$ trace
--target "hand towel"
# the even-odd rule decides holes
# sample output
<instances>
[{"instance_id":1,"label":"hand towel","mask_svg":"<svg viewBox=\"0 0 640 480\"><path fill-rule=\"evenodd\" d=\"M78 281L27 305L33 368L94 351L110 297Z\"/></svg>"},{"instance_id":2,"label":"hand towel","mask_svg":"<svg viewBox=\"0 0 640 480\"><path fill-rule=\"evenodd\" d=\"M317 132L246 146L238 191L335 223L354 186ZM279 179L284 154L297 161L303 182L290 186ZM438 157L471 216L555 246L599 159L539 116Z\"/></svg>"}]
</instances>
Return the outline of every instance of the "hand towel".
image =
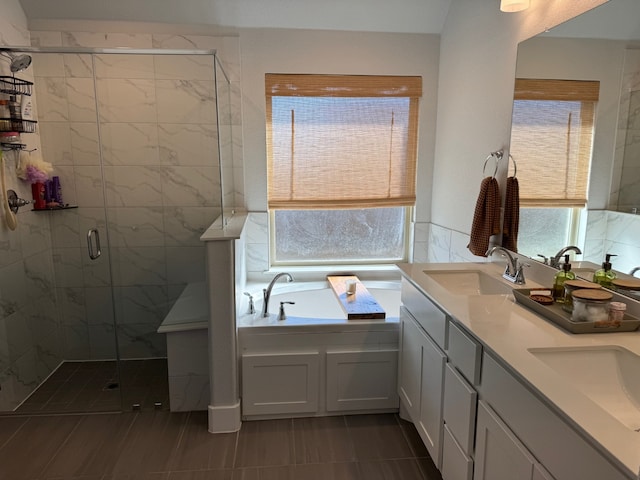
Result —
<instances>
[{"instance_id":1,"label":"hand towel","mask_svg":"<svg viewBox=\"0 0 640 480\"><path fill-rule=\"evenodd\" d=\"M480 187L480 191L475 208L470 237L470 242L467 248L475 255L480 256L485 256L489 246L489 241L491 236L500 233L500 206L501 202L498 183L494 177L487 177L483 179Z\"/></svg>"},{"instance_id":2,"label":"hand towel","mask_svg":"<svg viewBox=\"0 0 640 480\"><path fill-rule=\"evenodd\" d=\"M517 242L519 223L519 186L517 178L515 177L508 177L506 183L506 190L505 207L503 225L503 231L502 246L509 250L517 253Z\"/></svg>"}]
</instances>

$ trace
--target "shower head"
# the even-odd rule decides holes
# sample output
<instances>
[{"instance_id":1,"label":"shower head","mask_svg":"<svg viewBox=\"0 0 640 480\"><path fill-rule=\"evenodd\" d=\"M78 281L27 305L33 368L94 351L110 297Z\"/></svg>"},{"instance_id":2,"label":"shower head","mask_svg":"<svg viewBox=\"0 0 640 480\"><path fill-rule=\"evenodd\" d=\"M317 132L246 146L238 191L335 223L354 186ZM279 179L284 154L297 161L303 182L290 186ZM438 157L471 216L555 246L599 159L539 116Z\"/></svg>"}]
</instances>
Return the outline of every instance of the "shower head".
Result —
<instances>
[{"instance_id":1,"label":"shower head","mask_svg":"<svg viewBox=\"0 0 640 480\"><path fill-rule=\"evenodd\" d=\"M24 70L29 67L32 61L32 57L27 54L23 54L14 57L11 62L10 66L10 70L15 73Z\"/></svg>"},{"instance_id":2,"label":"shower head","mask_svg":"<svg viewBox=\"0 0 640 480\"><path fill-rule=\"evenodd\" d=\"M10 69L12 73L19 72L29 67L32 61L32 57L27 54L15 54L11 52L7 51L0 52L11 60L10 65Z\"/></svg>"}]
</instances>

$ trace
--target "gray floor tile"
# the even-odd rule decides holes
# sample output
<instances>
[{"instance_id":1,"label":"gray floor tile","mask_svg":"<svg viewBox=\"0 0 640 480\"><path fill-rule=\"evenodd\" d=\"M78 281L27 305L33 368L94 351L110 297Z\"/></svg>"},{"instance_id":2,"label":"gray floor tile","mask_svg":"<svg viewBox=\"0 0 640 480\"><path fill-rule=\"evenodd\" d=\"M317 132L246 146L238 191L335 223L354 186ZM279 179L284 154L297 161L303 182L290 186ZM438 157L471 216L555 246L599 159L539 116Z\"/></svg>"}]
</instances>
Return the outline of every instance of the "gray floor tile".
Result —
<instances>
[{"instance_id":1,"label":"gray floor tile","mask_svg":"<svg viewBox=\"0 0 640 480\"><path fill-rule=\"evenodd\" d=\"M167 480L233 480L233 470L229 469L214 469L212 470L186 471L169 473Z\"/></svg>"},{"instance_id":2,"label":"gray floor tile","mask_svg":"<svg viewBox=\"0 0 640 480\"><path fill-rule=\"evenodd\" d=\"M7 443L25 423L29 419L26 417L22 417L2 416L0 419L0 449Z\"/></svg>"},{"instance_id":3,"label":"gray floor tile","mask_svg":"<svg viewBox=\"0 0 640 480\"><path fill-rule=\"evenodd\" d=\"M239 434L235 463L235 467L262 467L280 465L291 465L294 461L294 446L292 420L287 418L282 420L271 420L244 422Z\"/></svg>"},{"instance_id":4,"label":"gray floor tile","mask_svg":"<svg viewBox=\"0 0 640 480\"><path fill-rule=\"evenodd\" d=\"M168 465L169 471L232 468L238 435L237 433L213 434L208 432L208 412L190 412L180 441Z\"/></svg>"},{"instance_id":5,"label":"gray floor tile","mask_svg":"<svg viewBox=\"0 0 640 480\"><path fill-rule=\"evenodd\" d=\"M367 461L361 462L359 465L362 478L368 480L425 480L423 473L415 459L390 459L388 460Z\"/></svg>"},{"instance_id":6,"label":"gray floor tile","mask_svg":"<svg viewBox=\"0 0 640 480\"><path fill-rule=\"evenodd\" d=\"M345 417L349 434L353 443L357 460L411 458L413 455L408 443L394 414L386 414L384 415L354 415Z\"/></svg>"},{"instance_id":7,"label":"gray floor tile","mask_svg":"<svg viewBox=\"0 0 640 480\"><path fill-rule=\"evenodd\" d=\"M46 468L48 475L66 477L85 475L103 475L112 473L112 468L121 454L124 447L124 440L135 418L134 414L103 414L82 416L78 426L69 436Z\"/></svg>"},{"instance_id":8,"label":"gray floor tile","mask_svg":"<svg viewBox=\"0 0 640 480\"><path fill-rule=\"evenodd\" d=\"M58 416L56 417L31 417L0 450L0 463L5 478L13 480L33 479L41 477L46 466L51 460L79 422L82 417L66 416Z\"/></svg>"},{"instance_id":9,"label":"gray floor tile","mask_svg":"<svg viewBox=\"0 0 640 480\"><path fill-rule=\"evenodd\" d=\"M366 477L361 477L358 464L353 461L348 463L326 463L318 464L296 465L292 468L295 480L325 480L329 479L336 480L359 480Z\"/></svg>"},{"instance_id":10,"label":"gray floor tile","mask_svg":"<svg viewBox=\"0 0 640 480\"><path fill-rule=\"evenodd\" d=\"M350 436L345 434L347 430L344 416L336 417L302 418L293 420L295 447L295 464L339 462L355 461L355 451Z\"/></svg>"},{"instance_id":11,"label":"gray floor tile","mask_svg":"<svg viewBox=\"0 0 640 480\"><path fill-rule=\"evenodd\" d=\"M156 472L167 472L169 462L179 442L188 414L184 413L173 413L162 411L152 411L150 412L138 412L124 440L122 450L113 469L113 474L138 474Z\"/></svg>"}]
</instances>

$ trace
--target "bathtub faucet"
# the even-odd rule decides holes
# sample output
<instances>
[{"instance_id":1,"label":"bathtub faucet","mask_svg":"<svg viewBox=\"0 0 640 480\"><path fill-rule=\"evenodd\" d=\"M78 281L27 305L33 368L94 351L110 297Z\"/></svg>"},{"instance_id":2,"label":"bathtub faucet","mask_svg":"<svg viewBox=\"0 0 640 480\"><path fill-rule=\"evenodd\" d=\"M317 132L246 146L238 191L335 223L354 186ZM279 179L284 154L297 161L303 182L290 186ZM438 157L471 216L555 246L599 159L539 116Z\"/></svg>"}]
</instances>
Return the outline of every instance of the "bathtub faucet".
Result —
<instances>
[{"instance_id":1,"label":"bathtub faucet","mask_svg":"<svg viewBox=\"0 0 640 480\"><path fill-rule=\"evenodd\" d=\"M261 317L269 317L268 306L271 293L274 285L278 279L284 276L287 277L287 282L292 282L294 279L292 275L285 272L281 272L276 275L271 281L266 289L263 289L263 300Z\"/></svg>"}]
</instances>

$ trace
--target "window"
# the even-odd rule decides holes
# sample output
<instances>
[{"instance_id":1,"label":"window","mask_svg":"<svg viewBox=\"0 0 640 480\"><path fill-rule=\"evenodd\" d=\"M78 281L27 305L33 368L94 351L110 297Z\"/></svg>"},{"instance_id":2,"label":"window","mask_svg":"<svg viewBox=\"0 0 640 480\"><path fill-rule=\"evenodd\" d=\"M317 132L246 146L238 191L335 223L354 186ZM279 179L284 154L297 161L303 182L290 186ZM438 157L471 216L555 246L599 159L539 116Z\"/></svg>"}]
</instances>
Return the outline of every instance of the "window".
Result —
<instances>
[{"instance_id":1,"label":"window","mask_svg":"<svg viewBox=\"0 0 640 480\"><path fill-rule=\"evenodd\" d=\"M273 264L354 263L396 262L407 258L409 212L415 201L418 106L422 82L420 77L267 74L266 78L267 116L268 198L272 229L271 254Z\"/></svg>"},{"instance_id":2,"label":"window","mask_svg":"<svg viewBox=\"0 0 640 480\"><path fill-rule=\"evenodd\" d=\"M519 236L519 250L531 255L554 253L563 246L577 243L579 213L586 205L594 126L595 110L599 93L599 82L566 80L516 79L510 151L517 163L517 176L519 180L521 209Z\"/></svg>"}]
</instances>

